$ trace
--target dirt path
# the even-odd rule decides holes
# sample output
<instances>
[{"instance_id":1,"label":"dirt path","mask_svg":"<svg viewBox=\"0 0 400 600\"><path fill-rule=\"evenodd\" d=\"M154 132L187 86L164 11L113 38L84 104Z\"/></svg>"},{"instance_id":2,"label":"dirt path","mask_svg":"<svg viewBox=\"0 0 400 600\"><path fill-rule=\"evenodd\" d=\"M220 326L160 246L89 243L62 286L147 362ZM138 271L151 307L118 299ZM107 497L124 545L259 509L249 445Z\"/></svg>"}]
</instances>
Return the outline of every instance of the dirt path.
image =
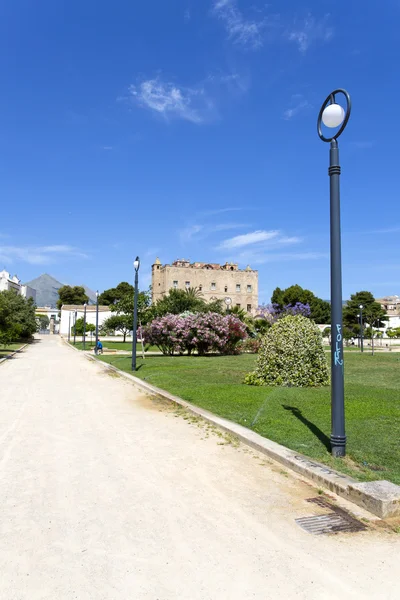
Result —
<instances>
[{"instance_id":1,"label":"dirt path","mask_svg":"<svg viewBox=\"0 0 400 600\"><path fill-rule=\"evenodd\" d=\"M57 338L48 337L0 367L1 384L0 437L0 600L206 600L372 598L399 598L397 570L400 553L400 535L372 532L334 536L312 536L300 529L293 519L316 513L304 500L317 492L296 478L282 474L280 468L261 459L257 453L230 445L197 422L190 423L173 411L143 397L129 383L104 373L99 367L63 345Z\"/></svg>"}]
</instances>

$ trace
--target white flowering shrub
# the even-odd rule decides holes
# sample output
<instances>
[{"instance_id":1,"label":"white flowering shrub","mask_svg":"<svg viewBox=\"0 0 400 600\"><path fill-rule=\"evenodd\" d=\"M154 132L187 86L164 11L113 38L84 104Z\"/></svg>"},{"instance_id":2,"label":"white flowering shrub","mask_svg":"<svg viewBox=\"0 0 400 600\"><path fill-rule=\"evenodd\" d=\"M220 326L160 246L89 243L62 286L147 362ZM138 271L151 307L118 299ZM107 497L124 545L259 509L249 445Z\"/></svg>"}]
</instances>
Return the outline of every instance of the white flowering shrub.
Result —
<instances>
[{"instance_id":1,"label":"white flowering shrub","mask_svg":"<svg viewBox=\"0 0 400 600\"><path fill-rule=\"evenodd\" d=\"M329 381L329 372L322 341L322 334L313 321L303 316L288 316L279 320L271 327L263 338L257 360L255 372L248 374L245 379L245 383L251 385L310 387L327 385Z\"/></svg>"}]
</instances>

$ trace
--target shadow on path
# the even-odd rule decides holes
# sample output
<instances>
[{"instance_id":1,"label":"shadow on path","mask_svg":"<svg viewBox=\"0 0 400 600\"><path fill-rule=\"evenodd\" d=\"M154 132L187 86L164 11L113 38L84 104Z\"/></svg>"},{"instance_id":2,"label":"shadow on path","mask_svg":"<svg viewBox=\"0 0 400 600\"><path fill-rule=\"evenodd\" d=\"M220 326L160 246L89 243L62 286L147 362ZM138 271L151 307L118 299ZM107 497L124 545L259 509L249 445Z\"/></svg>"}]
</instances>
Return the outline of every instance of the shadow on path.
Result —
<instances>
[{"instance_id":1,"label":"shadow on path","mask_svg":"<svg viewBox=\"0 0 400 600\"><path fill-rule=\"evenodd\" d=\"M282 405L285 410L289 411L300 421L319 439L330 453L331 445L329 437L320 429L316 425L310 421L302 414L301 410L296 407L286 405Z\"/></svg>"}]
</instances>

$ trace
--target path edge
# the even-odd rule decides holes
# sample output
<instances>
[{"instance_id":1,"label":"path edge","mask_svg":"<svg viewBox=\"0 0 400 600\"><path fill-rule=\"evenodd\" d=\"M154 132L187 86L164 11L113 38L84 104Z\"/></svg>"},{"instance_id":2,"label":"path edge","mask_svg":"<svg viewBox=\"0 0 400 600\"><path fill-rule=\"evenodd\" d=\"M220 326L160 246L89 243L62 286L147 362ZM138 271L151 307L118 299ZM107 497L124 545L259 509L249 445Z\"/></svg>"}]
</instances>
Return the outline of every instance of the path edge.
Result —
<instances>
[{"instance_id":1,"label":"path edge","mask_svg":"<svg viewBox=\"0 0 400 600\"><path fill-rule=\"evenodd\" d=\"M148 383L128 373L100 360L94 355L78 350L63 338L65 344L91 361L96 363L106 370L118 373L146 394L172 402L183 407L191 413L200 417L224 431L231 434L244 444L251 447L295 472L319 484L345 499L368 511L382 519L400 516L400 487L386 480L367 482L360 482L329 467L289 449L238 424L218 416L186 401L181 398Z\"/></svg>"},{"instance_id":2,"label":"path edge","mask_svg":"<svg viewBox=\"0 0 400 600\"><path fill-rule=\"evenodd\" d=\"M12 358L12 357L18 353L23 351L25 348L29 346L29 343L27 343L20 348L16 350L7 356L1 359L0 360L0 365Z\"/></svg>"}]
</instances>

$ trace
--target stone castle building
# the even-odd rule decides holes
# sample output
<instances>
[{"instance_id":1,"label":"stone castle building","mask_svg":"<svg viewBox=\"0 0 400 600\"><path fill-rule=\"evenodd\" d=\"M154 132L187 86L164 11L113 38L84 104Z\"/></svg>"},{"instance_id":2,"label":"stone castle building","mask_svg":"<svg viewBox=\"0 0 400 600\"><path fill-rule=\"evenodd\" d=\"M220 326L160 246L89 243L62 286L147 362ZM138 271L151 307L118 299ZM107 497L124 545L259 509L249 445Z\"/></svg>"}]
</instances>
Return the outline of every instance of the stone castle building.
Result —
<instances>
[{"instance_id":1,"label":"stone castle building","mask_svg":"<svg viewBox=\"0 0 400 600\"><path fill-rule=\"evenodd\" d=\"M238 265L233 263L226 263L222 265L214 263L204 263L198 262L192 263L188 260L182 259L174 261L171 265L162 265L158 257L152 267L152 301L155 302L169 292L170 289L179 289L198 288L205 300L222 299L230 298L232 307L237 306L255 315L258 304L258 271L251 269L249 265L243 270L238 269Z\"/></svg>"}]
</instances>

